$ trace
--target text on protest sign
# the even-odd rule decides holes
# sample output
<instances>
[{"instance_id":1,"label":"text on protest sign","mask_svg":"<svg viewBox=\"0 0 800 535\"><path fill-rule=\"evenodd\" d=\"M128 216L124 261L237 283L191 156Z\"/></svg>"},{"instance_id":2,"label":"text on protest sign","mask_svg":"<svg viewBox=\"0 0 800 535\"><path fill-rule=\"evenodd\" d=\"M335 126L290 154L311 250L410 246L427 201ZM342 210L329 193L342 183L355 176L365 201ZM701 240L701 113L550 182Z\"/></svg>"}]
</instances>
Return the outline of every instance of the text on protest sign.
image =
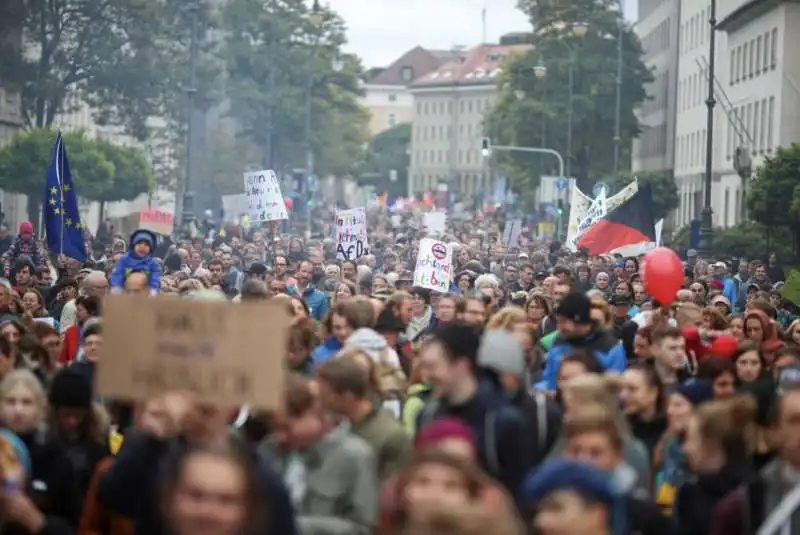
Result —
<instances>
[{"instance_id":1,"label":"text on protest sign","mask_svg":"<svg viewBox=\"0 0 800 535\"><path fill-rule=\"evenodd\" d=\"M449 289L452 276L452 249L446 242L426 238L421 240L418 251L417 261L414 273L414 286L422 287L436 292L447 293Z\"/></svg>"},{"instance_id":2,"label":"text on protest sign","mask_svg":"<svg viewBox=\"0 0 800 535\"><path fill-rule=\"evenodd\" d=\"M148 208L142 208L139 214L139 227L145 229L149 230L155 233L167 236L172 234L174 227L174 216L171 212Z\"/></svg>"},{"instance_id":3,"label":"text on protest sign","mask_svg":"<svg viewBox=\"0 0 800 535\"><path fill-rule=\"evenodd\" d=\"M163 296L155 297L112 295L104 300L104 338L109 357L98 365L98 392L106 398L143 401L167 392L179 390L193 392L201 401L219 406L233 406L248 405L268 409L281 407L283 394L285 349L290 320L283 306L263 302L234 304L223 301L182 300Z\"/></svg>"},{"instance_id":4,"label":"text on protest sign","mask_svg":"<svg viewBox=\"0 0 800 535\"><path fill-rule=\"evenodd\" d=\"M369 254L365 208L361 207L337 212L336 219L337 260L356 260L361 257Z\"/></svg>"},{"instance_id":5,"label":"text on protest sign","mask_svg":"<svg viewBox=\"0 0 800 535\"><path fill-rule=\"evenodd\" d=\"M261 171L244 173L244 186L248 204L249 215L254 221L265 222L289 219L277 176L272 170L263 170Z\"/></svg>"}]
</instances>

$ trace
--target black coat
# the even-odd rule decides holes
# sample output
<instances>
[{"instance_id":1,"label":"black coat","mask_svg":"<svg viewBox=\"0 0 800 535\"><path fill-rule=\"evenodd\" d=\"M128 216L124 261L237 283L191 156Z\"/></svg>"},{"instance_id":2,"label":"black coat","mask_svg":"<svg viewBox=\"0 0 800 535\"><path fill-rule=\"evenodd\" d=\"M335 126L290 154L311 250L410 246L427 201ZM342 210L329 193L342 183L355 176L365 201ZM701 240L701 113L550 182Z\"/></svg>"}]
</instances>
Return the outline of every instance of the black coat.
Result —
<instances>
[{"instance_id":1,"label":"black coat","mask_svg":"<svg viewBox=\"0 0 800 535\"><path fill-rule=\"evenodd\" d=\"M716 504L731 491L746 481L750 472L749 467L749 460L732 461L717 474L695 476L681 486L675 503L674 514L678 530L681 535L708 535L710 531L713 511Z\"/></svg>"}]
</instances>

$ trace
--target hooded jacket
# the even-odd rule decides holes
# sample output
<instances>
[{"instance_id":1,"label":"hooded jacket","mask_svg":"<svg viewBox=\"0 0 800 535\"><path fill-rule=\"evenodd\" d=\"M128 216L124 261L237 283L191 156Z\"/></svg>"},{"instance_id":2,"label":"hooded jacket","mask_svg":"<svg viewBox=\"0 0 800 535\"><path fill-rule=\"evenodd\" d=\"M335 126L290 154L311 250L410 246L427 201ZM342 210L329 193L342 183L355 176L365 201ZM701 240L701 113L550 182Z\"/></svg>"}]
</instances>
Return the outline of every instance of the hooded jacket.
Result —
<instances>
[{"instance_id":1,"label":"hooded jacket","mask_svg":"<svg viewBox=\"0 0 800 535\"><path fill-rule=\"evenodd\" d=\"M14 280L10 278L12 267L20 256L24 255L28 256L36 267L46 265L45 257L42 253L38 243L36 237L33 233L33 227L29 222L20 223L20 234L18 234L11 245L1 258L4 265L4 278ZM30 233L26 232L30 229ZM27 223L27 228L24 228Z\"/></svg>"},{"instance_id":2,"label":"hooded jacket","mask_svg":"<svg viewBox=\"0 0 800 535\"><path fill-rule=\"evenodd\" d=\"M151 231L144 229L138 229L132 233L127 252L115 266L111 276L111 291L118 294L123 290L127 276L134 272L146 273L152 296L158 294L160 290L161 278L161 269L153 254L156 244L156 235ZM150 245L150 253L140 258L134 251L136 244L143 241Z\"/></svg>"},{"instance_id":3,"label":"hooded jacket","mask_svg":"<svg viewBox=\"0 0 800 535\"><path fill-rule=\"evenodd\" d=\"M776 327L776 323L767 316L767 314L760 310L752 310L746 314L744 321L745 327L749 319L757 319L761 324L764 335L763 341L761 343L762 350L767 361L770 365L774 359L774 353L779 349L785 345L778 337L778 331Z\"/></svg>"},{"instance_id":4,"label":"hooded jacket","mask_svg":"<svg viewBox=\"0 0 800 535\"><path fill-rule=\"evenodd\" d=\"M557 387L557 381L561 360L570 352L576 349L584 349L590 351L595 357L604 370L621 372L625 370L627 361L624 347L614 338L613 334L596 325L583 338L565 338L562 334L558 334L547 354L542 382L536 385L537 387L555 391Z\"/></svg>"}]
</instances>

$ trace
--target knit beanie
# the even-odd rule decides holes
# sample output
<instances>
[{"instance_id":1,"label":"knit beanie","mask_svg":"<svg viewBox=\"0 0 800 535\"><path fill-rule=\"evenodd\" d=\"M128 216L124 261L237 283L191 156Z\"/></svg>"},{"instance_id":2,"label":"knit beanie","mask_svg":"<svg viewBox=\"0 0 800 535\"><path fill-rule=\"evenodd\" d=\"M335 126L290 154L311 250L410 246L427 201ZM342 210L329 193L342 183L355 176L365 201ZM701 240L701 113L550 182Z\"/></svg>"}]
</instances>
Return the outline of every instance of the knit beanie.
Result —
<instances>
[{"instance_id":1,"label":"knit beanie","mask_svg":"<svg viewBox=\"0 0 800 535\"><path fill-rule=\"evenodd\" d=\"M54 378L50 387L48 399L51 406L57 408L90 409L92 401L92 386L88 377L83 373L71 367L68 367L61 370Z\"/></svg>"},{"instance_id":2,"label":"knit beanie","mask_svg":"<svg viewBox=\"0 0 800 535\"><path fill-rule=\"evenodd\" d=\"M518 340L509 333L503 330L492 330L482 335L477 357L477 366L499 374L510 374L516 377L520 377L524 374L525 368L524 349Z\"/></svg>"},{"instance_id":3,"label":"knit beanie","mask_svg":"<svg viewBox=\"0 0 800 535\"><path fill-rule=\"evenodd\" d=\"M702 403L712 400L714 395L713 392L713 385L711 381L703 379L689 379L689 380L681 384L673 392L679 394L688 400L691 404L696 406Z\"/></svg>"},{"instance_id":4,"label":"knit beanie","mask_svg":"<svg viewBox=\"0 0 800 535\"><path fill-rule=\"evenodd\" d=\"M587 324L591 323L591 303L590 299L585 293L573 292L564 297L561 301L556 311L556 315L569 319L578 324Z\"/></svg>"},{"instance_id":5,"label":"knit beanie","mask_svg":"<svg viewBox=\"0 0 800 535\"><path fill-rule=\"evenodd\" d=\"M592 501L604 504L610 510L614 507L616 496L612 476L584 462L556 458L549 460L527 475L522 484L522 496L526 504L533 505L555 492L563 490L571 490Z\"/></svg>"},{"instance_id":6,"label":"knit beanie","mask_svg":"<svg viewBox=\"0 0 800 535\"><path fill-rule=\"evenodd\" d=\"M414 450L419 451L427 449L449 439L460 439L469 442L475 454L476 448L474 434L468 425L462 420L458 418L450 416L438 418L428 425L419 430L414 439Z\"/></svg>"}]
</instances>

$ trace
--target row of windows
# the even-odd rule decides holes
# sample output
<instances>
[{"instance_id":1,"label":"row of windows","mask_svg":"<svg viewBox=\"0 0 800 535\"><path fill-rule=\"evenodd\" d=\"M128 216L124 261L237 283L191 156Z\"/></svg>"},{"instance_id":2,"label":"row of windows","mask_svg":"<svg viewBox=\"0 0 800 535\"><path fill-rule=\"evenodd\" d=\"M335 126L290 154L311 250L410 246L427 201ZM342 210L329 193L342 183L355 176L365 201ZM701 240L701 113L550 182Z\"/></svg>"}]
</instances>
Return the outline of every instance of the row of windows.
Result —
<instances>
[{"instance_id":1,"label":"row of windows","mask_svg":"<svg viewBox=\"0 0 800 535\"><path fill-rule=\"evenodd\" d=\"M453 125L422 125L414 127L414 141L418 143L426 141L450 141L453 136ZM466 123L468 124L461 123L458 127L458 139L475 139L475 136L481 135L482 129L480 124Z\"/></svg>"},{"instance_id":2,"label":"row of windows","mask_svg":"<svg viewBox=\"0 0 800 535\"><path fill-rule=\"evenodd\" d=\"M698 187L694 185L691 186L693 191L684 191L680 193L679 216L680 224L687 225L694 219L699 218L702 210L703 195L702 186Z\"/></svg>"},{"instance_id":3,"label":"row of windows","mask_svg":"<svg viewBox=\"0 0 800 535\"><path fill-rule=\"evenodd\" d=\"M671 0L639 0L638 13L639 20L645 19L648 15L654 11L661 5Z\"/></svg>"},{"instance_id":4,"label":"row of windows","mask_svg":"<svg viewBox=\"0 0 800 535\"><path fill-rule=\"evenodd\" d=\"M777 50L778 28L773 29L737 47L730 52L730 86L775 69L777 61Z\"/></svg>"},{"instance_id":5,"label":"row of windows","mask_svg":"<svg viewBox=\"0 0 800 535\"><path fill-rule=\"evenodd\" d=\"M482 173L463 173L458 176L459 190L462 194L469 195L474 194L481 187L485 188L486 176ZM417 174L415 173L412 178L412 187L414 191L434 191L438 184L446 178L440 175L424 174Z\"/></svg>"},{"instance_id":6,"label":"row of windows","mask_svg":"<svg viewBox=\"0 0 800 535\"><path fill-rule=\"evenodd\" d=\"M680 32L680 54L683 55L706 43L710 35L710 29L709 18L710 8L706 8L692 17L681 25Z\"/></svg>"},{"instance_id":7,"label":"row of windows","mask_svg":"<svg viewBox=\"0 0 800 535\"><path fill-rule=\"evenodd\" d=\"M655 111L667 109L670 90L670 73L668 69L656 73L653 82L650 83L647 91L649 99L644 102L641 107L641 111L646 114Z\"/></svg>"},{"instance_id":8,"label":"row of windows","mask_svg":"<svg viewBox=\"0 0 800 535\"><path fill-rule=\"evenodd\" d=\"M699 72L688 76L679 83L678 92L678 112L685 111L702 104L707 96L707 79Z\"/></svg>"},{"instance_id":9,"label":"row of windows","mask_svg":"<svg viewBox=\"0 0 800 535\"><path fill-rule=\"evenodd\" d=\"M645 158L663 155L667 153L667 124L665 122L658 125L650 127L644 127L642 133L639 137L639 156Z\"/></svg>"},{"instance_id":10,"label":"row of windows","mask_svg":"<svg viewBox=\"0 0 800 535\"><path fill-rule=\"evenodd\" d=\"M641 39L643 51L645 57L655 54L668 49L670 45L670 33L671 21L668 17L658 25L649 33Z\"/></svg>"},{"instance_id":11,"label":"row of windows","mask_svg":"<svg viewBox=\"0 0 800 535\"><path fill-rule=\"evenodd\" d=\"M416 107L416 112L417 116L439 115L452 114L454 107L454 100L430 102L417 102ZM460 99L459 104L459 113L471 113L475 112L480 113L487 109L491 103L489 98L476 98L472 99Z\"/></svg>"},{"instance_id":12,"label":"row of windows","mask_svg":"<svg viewBox=\"0 0 800 535\"><path fill-rule=\"evenodd\" d=\"M745 130L750 136L752 143L751 150L753 155L771 153L774 147L775 96L736 107L733 111L738 120L738 125L743 125ZM730 119L727 123L726 159L731 160L737 147L749 145L749 141L736 130Z\"/></svg>"},{"instance_id":13,"label":"row of windows","mask_svg":"<svg viewBox=\"0 0 800 535\"><path fill-rule=\"evenodd\" d=\"M419 149L414 152L414 160L417 165L444 165L453 166L450 156L451 150L435 150ZM481 151L478 149L458 149L456 165L475 165L480 164L482 160Z\"/></svg>"},{"instance_id":14,"label":"row of windows","mask_svg":"<svg viewBox=\"0 0 800 535\"><path fill-rule=\"evenodd\" d=\"M705 161L706 147L706 130L704 129L699 131L677 137L676 142L676 168L679 169L690 167L696 167L704 165Z\"/></svg>"}]
</instances>

